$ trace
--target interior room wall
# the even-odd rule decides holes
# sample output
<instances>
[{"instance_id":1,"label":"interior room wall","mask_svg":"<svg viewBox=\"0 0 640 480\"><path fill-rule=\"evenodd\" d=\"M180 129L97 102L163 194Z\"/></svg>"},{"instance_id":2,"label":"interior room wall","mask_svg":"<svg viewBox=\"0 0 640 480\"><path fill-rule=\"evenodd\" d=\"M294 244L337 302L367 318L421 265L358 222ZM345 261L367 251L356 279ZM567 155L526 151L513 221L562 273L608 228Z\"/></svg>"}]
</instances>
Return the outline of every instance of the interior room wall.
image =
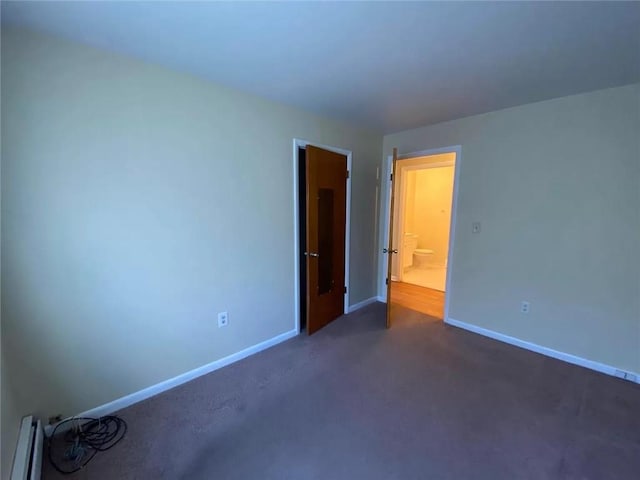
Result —
<instances>
[{"instance_id":1,"label":"interior room wall","mask_svg":"<svg viewBox=\"0 0 640 480\"><path fill-rule=\"evenodd\" d=\"M19 411L15 390L9 374L9 370L7 360L5 357L5 348L2 348L2 352L0 352L0 410L0 429L1 433L0 438L0 478L8 480L10 477L21 418Z\"/></svg>"},{"instance_id":2,"label":"interior room wall","mask_svg":"<svg viewBox=\"0 0 640 480\"><path fill-rule=\"evenodd\" d=\"M461 144L457 221L451 280L449 316L454 319L587 359L630 371L640 372L640 255L638 248L640 230L640 83L522 106L384 136L384 159L396 146L401 154ZM520 304L524 300L532 302L529 315L520 314ZM472 224L481 221L481 233L472 234ZM381 264L380 278L384 278Z\"/></svg>"},{"instance_id":3,"label":"interior room wall","mask_svg":"<svg viewBox=\"0 0 640 480\"><path fill-rule=\"evenodd\" d=\"M293 137L353 151L350 280L351 304L376 295L376 176L383 136L223 87L192 76L53 37L2 28L2 202L2 315L16 389L24 400L20 413L73 415L209 363L294 329ZM229 312L229 325L219 330L216 318L218 311Z\"/></svg>"},{"instance_id":4,"label":"interior room wall","mask_svg":"<svg viewBox=\"0 0 640 480\"><path fill-rule=\"evenodd\" d=\"M18 411L14 388L10 378L8 364L5 355L6 350L3 346L4 342L2 334L3 329L2 324L2 313L0 308L0 478L3 480L8 480L10 476L13 462L14 451L17 443L20 422L21 418ZM2 168L2 157L0 154L0 184L1 186ZM0 219L1 217L1 196L0 194ZM2 277L0 268L0 287ZM0 233L0 248L2 243ZM1 234L1 221L0 223L0 232Z\"/></svg>"},{"instance_id":5,"label":"interior room wall","mask_svg":"<svg viewBox=\"0 0 640 480\"><path fill-rule=\"evenodd\" d=\"M414 208L411 213L413 217L414 233L418 234L418 248L429 249L434 251L432 258L433 266L445 267L447 258L449 238L449 233L454 175L454 166L427 168L413 171L415 178Z\"/></svg>"}]
</instances>

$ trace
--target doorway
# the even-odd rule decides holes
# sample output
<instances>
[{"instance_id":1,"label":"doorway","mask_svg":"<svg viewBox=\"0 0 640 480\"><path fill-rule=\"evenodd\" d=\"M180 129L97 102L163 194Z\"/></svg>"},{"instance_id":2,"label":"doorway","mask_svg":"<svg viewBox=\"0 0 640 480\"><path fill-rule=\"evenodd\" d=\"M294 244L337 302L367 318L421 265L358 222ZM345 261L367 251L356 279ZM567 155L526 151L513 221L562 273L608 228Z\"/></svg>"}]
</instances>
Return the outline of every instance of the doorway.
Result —
<instances>
[{"instance_id":1,"label":"doorway","mask_svg":"<svg viewBox=\"0 0 640 480\"><path fill-rule=\"evenodd\" d=\"M384 287L389 297L384 299L389 303L389 313L393 317L393 311L405 308L422 313L432 319L442 320L447 316L454 236L457 177L459 169L460 147L451 147L443 149L420 152L399 156L395 164L395 175L391 174L393 166L389 161L386 210L386 231L391 233L393 241L389 242L389 233L385 241L385 253L389 255ZM393 192L393 213L390 200ZM393 228L389 229L391 218Z\"/></svg>"},{"instance_id":2,"label":"doorway","mask_svg":"<svg viewBox=\"0 0 640 480\"><path fill-rule=\"evenodd\" d=\"M350 151L324 145L315 144L294 138L294 207L295 301L296 331L311 334L347 312L349 303L349 262L351 165L352 155Z\"/></svg>"}]
</instances>

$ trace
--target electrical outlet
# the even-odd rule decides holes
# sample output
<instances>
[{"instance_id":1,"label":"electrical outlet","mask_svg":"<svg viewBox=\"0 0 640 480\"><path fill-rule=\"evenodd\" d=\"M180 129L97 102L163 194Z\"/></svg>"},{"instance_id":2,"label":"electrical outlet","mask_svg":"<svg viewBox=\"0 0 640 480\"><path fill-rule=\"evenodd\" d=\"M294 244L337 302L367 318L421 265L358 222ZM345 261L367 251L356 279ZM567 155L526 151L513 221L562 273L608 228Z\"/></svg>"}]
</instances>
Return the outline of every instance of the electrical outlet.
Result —
<instances>
[{"instance_id":1,"label":"electrical outlet","mask_svg":"<svg viewBox=\"0 0 640 480\"><path fill-rule=\"evenodd\" d=\"M228 325L228 312L222 312L218 313L218 327L224 327Z\"/></svg>"},{"instance_id":2,"label":"electrical outlet","mask_svg":"<svg viewBox=\"0 0 640 480\"><path fill-rule=\"evenodd\" d=\"M530 303L527 301L522 301L521 304L521 310L520 310L522 314L529 314L530 310Z\"/></svg>"},{"instance_id":3,"label":"electrical outlet","mask_svg":"<svg viewBox=\"0 0 640 480\"><path fill-rule=\"evenodd\" d=\"M481 223L479 222L473 222L472 225L472 233L480 233L481 229Z\"/></svg>"}]
</instances>

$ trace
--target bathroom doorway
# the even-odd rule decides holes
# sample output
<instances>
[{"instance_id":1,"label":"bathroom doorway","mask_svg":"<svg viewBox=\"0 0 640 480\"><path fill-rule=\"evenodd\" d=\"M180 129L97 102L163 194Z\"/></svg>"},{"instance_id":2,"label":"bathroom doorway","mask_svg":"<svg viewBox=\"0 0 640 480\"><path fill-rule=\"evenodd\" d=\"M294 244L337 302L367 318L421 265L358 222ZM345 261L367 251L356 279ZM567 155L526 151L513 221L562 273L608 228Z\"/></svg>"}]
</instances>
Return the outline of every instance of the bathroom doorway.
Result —
<instances>
[{"instance_id":1,"label":"bathroom doorway","mask_svg":"<svg viewBox=\"0 0 640 480\"><path fill-rule=\"evenodd\" d=\"M444 319L445 315L452 240L452 223L458 150L451 149L447 151L427 152L401 157L396 161L395 176L389 183L389 189L393 188L393 223L391 248L386 249L391 256L390 269L387 276L392 313L399 308L406 308L417 311L435 319Z\"/></svg>"}]
</instances>

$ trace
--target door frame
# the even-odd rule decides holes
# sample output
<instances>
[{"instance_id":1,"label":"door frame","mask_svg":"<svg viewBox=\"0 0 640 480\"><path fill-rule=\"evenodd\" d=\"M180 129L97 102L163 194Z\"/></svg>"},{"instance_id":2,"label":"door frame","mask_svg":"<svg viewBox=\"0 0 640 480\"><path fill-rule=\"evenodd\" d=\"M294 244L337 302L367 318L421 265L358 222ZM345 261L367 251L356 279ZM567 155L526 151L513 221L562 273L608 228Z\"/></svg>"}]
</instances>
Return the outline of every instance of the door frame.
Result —
<instances>
[{"instance_id":1,"label":"door frame","mask_svg":"<svg viewBox=\"0 0 640 480\"><path fill-rule=\"evenodd\" d=\"M349 285L350 258L351 203L352 158L352 151L302 139L293 138L293 200L294 260L294 327L298 335L300 332L300 284L301 280L299 263L300 255L299 241L300 237L299 224L299 203L298 184L299 166L298 149L310 145L347 156L347 170L350 174L346 180L346 214L345 237L345 274L344 285L348 288L344 296L344 302L343 313L345 314L349 312L350 284Z\"/></svg>"},{"instance_id":2,"label":"door frame","mask_svg":"<svg viewBox=\"0 0 640 480\"><path fill-rule=\"evenodd\" d=\"M412 165L401 165L399 161L396 167L397 180L400 181L397 197L399 200L397 215L398 220L397 227L400 232L405 232L405 215L406 205L407 173L411 171L443 167L454 166L454 175L455 173L455 161L441 161L439 162L428 162ZM404 238L403 233L399 235L400 240L396 246L398 251L397 258L399 259L401 267L396 271L397 275L391 275L391 279L395 281L402 281L403 273Z\"/></svg>"},{"instance_id":3,"label":"door frame","mask_svg":"<svg viewBox=\"0 0 640 480\"><path fill-rule=\"evenodd\" d=\"M457 218L460 172L462 164L462 145L454 145L446 147L424 150L398 155L397 159L401 160L453 152L456 154L455 165L453 193L447 261L447 278L446 283L444 321L446 322L449 316L453 265L454 265L454 252ZM393 157L389 154L386 158L384 167L385 173L382 184L383 203L384 207L381 212L382 218L380 223L383 229L382 245L388 245L390 210L390 203L391 173ZM383 302L388 302L385 281L387 277L391 280L390 274L387 270L384 254L381 248L378 253L378 258L381 266L379 284L379 299Z\"/></svg>"}]
</instances>

